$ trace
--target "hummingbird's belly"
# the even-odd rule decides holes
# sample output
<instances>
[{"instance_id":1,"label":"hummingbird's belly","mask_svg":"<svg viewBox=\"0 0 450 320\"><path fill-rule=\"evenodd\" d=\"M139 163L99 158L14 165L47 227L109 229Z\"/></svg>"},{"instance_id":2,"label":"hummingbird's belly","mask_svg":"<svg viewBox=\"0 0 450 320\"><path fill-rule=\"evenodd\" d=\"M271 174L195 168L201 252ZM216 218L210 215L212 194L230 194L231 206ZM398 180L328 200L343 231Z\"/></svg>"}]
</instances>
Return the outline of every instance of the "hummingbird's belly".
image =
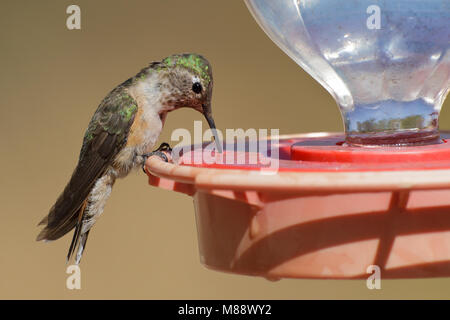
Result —
<instances>
[{"instance_id":1,"label":"hummingbird's belly","mask_svg":"<svg viewBox=\"0 0 450 320\"><path fill-rule=\"evenodd\" d=\"M131 127L125 147L119 152L114 161L113 166L118 173L119 176L124 176L133 168L142 166L144 160L142 156L152 151L157 141L162 130L162 122L159 116L156 117L146 114L138 109L135 119Z\"/></svg>"}]
</instances>

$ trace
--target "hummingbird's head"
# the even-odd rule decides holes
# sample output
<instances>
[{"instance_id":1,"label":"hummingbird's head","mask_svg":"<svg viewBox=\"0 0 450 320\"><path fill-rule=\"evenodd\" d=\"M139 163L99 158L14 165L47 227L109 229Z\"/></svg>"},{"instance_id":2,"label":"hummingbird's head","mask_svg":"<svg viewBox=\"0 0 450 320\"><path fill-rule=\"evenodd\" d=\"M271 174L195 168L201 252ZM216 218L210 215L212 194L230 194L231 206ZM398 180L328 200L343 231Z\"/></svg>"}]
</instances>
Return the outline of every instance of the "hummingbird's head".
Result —
<instances>
[{"instance_id":1,"label":"hummingbird's head","mask_svg":"<svg viewBox=\"0 0 450 320\"><path fill-rule=\"evenodd\" d=\"M196 54L180 54L170 56L162 60L162 64L166 70L165 77L167 80L164 100L168 101L170 105L170 110L185 107L190 107L202 113L206 119L214 135L218 151L222 151L221 145L217 133L214 120L212 116L211 103L213 84L212 69L210 64L203 56Z\"/></svg>"}]
</instances>

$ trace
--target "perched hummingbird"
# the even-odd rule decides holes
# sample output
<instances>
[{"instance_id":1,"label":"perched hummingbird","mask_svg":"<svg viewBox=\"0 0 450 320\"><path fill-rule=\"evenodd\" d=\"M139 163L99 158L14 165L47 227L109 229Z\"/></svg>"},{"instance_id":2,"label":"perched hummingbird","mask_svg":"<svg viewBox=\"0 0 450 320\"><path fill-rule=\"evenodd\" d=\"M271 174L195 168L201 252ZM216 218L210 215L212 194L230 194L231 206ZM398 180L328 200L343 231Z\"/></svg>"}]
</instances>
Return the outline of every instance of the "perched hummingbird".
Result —
<instances>
[{"instance_id":1,"label":"perched hummingbird","mask_svg":"<svg viewBox=\"0 0 450 320\"><path fill-rule=\"evenodd\" d=\"M47 215L38 225L45 225L36 240L56 240L75 228L72 242L67 257L69 261L76 249L75 263L79 264L91 228L102 213L116 179L124 177L134 168L142 167L159 137L168 112L184 107L190 107L202 113L213 131L219 153L221 149L211 111L211 101L213 82L211 65L203 56L195 54L181 54L167 57L160 62L154 62L131 78L114 88L103 100L92 117L84 137L78 163L69 182Z\"/></svg>"}]
</instances>

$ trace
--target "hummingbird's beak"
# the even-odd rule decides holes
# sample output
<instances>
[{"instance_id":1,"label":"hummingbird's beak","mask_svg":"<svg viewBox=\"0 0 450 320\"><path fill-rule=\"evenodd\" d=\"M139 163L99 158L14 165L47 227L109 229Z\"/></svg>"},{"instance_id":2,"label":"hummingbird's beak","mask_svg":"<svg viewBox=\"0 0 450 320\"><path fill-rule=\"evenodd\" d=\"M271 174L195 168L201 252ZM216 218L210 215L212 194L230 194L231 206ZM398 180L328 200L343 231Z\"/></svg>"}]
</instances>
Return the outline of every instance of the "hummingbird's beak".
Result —
<instances>
[{"instance_id":1,"label":"hummingbird's beak","mask_svg":"<svg viewBox=\"0 0 450 320\"><path fill-rule=\"evenodd\" d=\"M205 104L201 107L203 107L203 114L205 117L213 133L215 142L216 143L217 151L220 153L222 153L222 145L218 135L214 120L212 116L210 104Z\"/></svg>"}]
</instances>

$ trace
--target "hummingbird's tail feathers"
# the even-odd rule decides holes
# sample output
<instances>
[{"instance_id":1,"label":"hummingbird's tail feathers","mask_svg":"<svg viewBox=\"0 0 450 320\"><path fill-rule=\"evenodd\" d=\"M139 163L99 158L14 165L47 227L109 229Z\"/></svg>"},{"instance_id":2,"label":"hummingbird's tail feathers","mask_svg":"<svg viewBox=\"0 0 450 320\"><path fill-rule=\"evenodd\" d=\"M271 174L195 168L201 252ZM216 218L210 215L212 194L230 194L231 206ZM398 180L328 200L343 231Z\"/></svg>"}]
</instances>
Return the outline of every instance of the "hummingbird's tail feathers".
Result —
<instances>
[{"instance_id":1,"label":"hummingbird's tail feathers","mask_svg":"<svg viewBox=\"0 0 450 320\"><path fill-rule=\"evenodd\" d=\"M73 238L67 255L67 261L68 263L71 259L75 251L77 251L74 261L77 265L80 263L82 255L86 246L86 244L90 230L87 230L87 231L83 233L81 232L82 228L82 223L78 224L77 224Z\"/></svg>"},{"instance_id":2,"label":"hummingbird's tail feathers","mask_svg":"<svg viewBox=\"0 0 450 320\"><path fill-rule=\"evenodd\" d=\"M55 240L60 238L74 228L78 220L79 214L84 207L78 208L68 215L64 219L51 223L50 220L55 211L56 204L52 208L47 216L43 218L39 225L45 225L45 226L38 235L36 239L38 241L44 240L45 241ZM63 196L62 194L60 198ZM59 198L57 202L61 200L59 200Z\"/></svg>"},{"instance_id":3,"label":"hummingbird's tail feathers","mask_svg":"<svg viewBox=\"0 0 450 320\"><path fill-rule=\"evenodd\" d=\"M77 252L75 259L75 264L79 264L81 260L82 255L86 246L86 244L90 230L88 230L88 231L80 235Z\"/></svg>"},{"instance_id":4,"label":"hummingbird's tail feathers","mask_svg":"<svg viewBox=\"0 0 450 320\"><path fill-rule=\"evenodd\" d=\"M75 228L75 231L69 248L67 256L67 262L69 262L77 246L79 241L79 237L81 228L80 224L77 224Z\"/></svg>"},{"instance_id":5,"label":"hummingbird's tail feathers","mask_svg":"<svg viewBox=\"0 0 450 320\"><path fill-rule=\"evenodd\" d=\"M82 161L79 162L69 182L62 193L57 200L47 216L43 218L39 225L45 225L45 227L38 235L37 240L55 240L63 236L70 231L76 226L79 216L80 210L94 186L95 182L103 175L107 168L108 164L111 159L105 158L103 154L91 153L83 156ZM99 143L100 147L104 145L101 142L109 139L104 138Z\"/></svg>"},{"instance_id":6,"label":"hummingbird's tail feathers","mask_svg":"<svg viewBox=\"0 0 450 320\"><path fill-rule=\"evenodd\" d=\"M76 264L79 264L84 250L85 250L90 229L101 215L107 200L111 193L116 177L114 173L108 173L97 180L88 197L83 204L79 212L72 241L67 256L67 261L71 260L76 251L76 255L74 260Z\"/></svg>"},{"instance_id":7,"label":"hummingbird's tail feathers","mask_svg":"<svg viewBox=\"0 0 450 320\"><path fill-rule=\"evenodd\" d=\"M75 229L74 233L69 249L67 257L67 261L70 261L71 257L77 246L78 245L81 232L83 219L85 212L87 206L88 200L85 200L78 214L78 220L75 226Z\"/></svg>"},{"instance_id":8,"label":"hummingbird's tail feathers","mask_svg":"<svg viewBox=\"0 0 450 320\"><path fill-rule=\"evenodd\" d=\"M48 216L45 216L38 224L38 226L43 225L47 225L48 223Z\"/></svg>"}]
</instances>

